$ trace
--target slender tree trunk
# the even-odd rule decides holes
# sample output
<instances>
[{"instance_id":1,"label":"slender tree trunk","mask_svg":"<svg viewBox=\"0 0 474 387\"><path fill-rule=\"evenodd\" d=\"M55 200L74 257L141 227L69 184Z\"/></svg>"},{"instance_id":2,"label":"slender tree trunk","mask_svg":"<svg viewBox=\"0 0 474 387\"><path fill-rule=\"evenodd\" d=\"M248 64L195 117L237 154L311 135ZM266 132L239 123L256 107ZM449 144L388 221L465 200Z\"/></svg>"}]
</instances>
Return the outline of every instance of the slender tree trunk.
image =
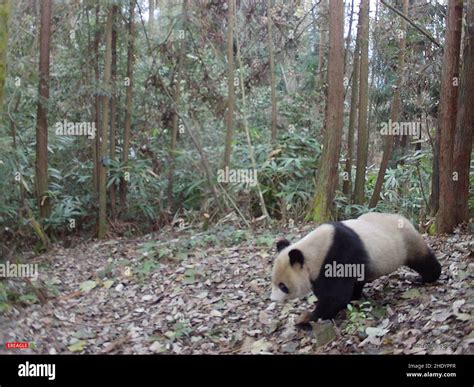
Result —
<instances>
[{"instance_id":1,"label":"slender tree trunk","mask_svg":"<svg viewBox=\"0 0 474 387\"><path fill-rule=\"evenodd\" d=\"M117 29L114 24L112 32L112 54L111 75L112 91L110 105L110 161L116 161L116 136L117 96L116 92L117 64ZM111 215L114 220L116 217L116 187L113 183L110 188L110 199ZM113 22L115 24L117 18L118 8L115 4L112 8Z\"/></svg>"},{"instance_id":2,"label":"slender tree trunk","mask_svg":"<svg viewBox=\"0 0 474 387\"><path fill-rule=\"evenodd\" d=\"M432 169L431 186L430 203L431 215L435 216L438 211L439 207L439 136L436 135L434 139L433 148L433 156Z\"/></svg>"},{"instance_id":3,"label":"slender tree trunk","mask_svg":"<svg viewBox=\"0 0 474 387\"><path fill-rule=\"evenodd\" d=\"M276 90L276 78L275 71L274 54L273 43L272 20L273 13L272 10L272 0L268 0L267 5L268 46L269 51L270 67L271 98L271 140L273 145L277 144L276 143L277 135L277 113Z\"/></svg>"},{"instance_id":4,"label":"slender tree trunk","mask_svg":"<svg viewBox=\"0 0 474 387\"><path fill-rule=\"evenodd\" d=\"M234 7L234 0L227 0L228 8L227 35L227 49L228 71L228 104L226 120L227 128L225 143L224 157L223 168L229 167L232 149L232 143L234 127L235 92L234 87L234 54L233 50L234 44L233 32L234 26L234 16L235 12Z\"/></svg>"},{"instance_id":5,"label":"slender tree trunk","mask_svg":"<svg viewBox=\"0 0 474 387\"><path fill-rule=\"evenodd\" d=\"M148 21L149 25L149 32L151 37L155 36L154 35L155 25L155 19L154 15L155 11L155 0L149 0L149 17Z\"/></svg>"},{"instance_id":6,"label":"slender tree trunk","mask_svg":"<svg viewBox=\"0 0 474 387\"><path fill-rule=\"evenodd\" d=\"M51 15L52 5L51 0L43 0L41 4L40 51L39 68L40 81L39 82L36 131L36 188L38 204L41 219L49 216L51 209L48 194L48 114L49 88L50 45L51 33Z\"/></svg>"},{"instance_id":7,"label":"slender tree trunk","mask_svg":"<svg viewBox=\"0 0 474 387\"><path fill-rule=\"evenodd\" d=\"M168 208L171 210L173 206L173 191L174 179L175 155L177 144L179 124L179 118L175 111L172 112L172 133L170 149L170 168L168 180ZM176 73L177 71L174 90L174 101L177 106L179 105L180 93L180 87L182 76L182 71L185 47L185 34L181 39L180 43L177 67ZM184 22L182 26L182 29L186 35L187 17L187 12L188 0L184 0L182 8Z\"/></svg>"},{"instance_id":8,"label":"slender tree trunk","mask_svg":"<svg viewBox=\"0 0 474 387\"><path fill-rule=\"evenodd\" d=\"M454 149L459 81L459 61L461 37L462 16L463 4L463 0L448 0L448 8L446 34L444 49L441 83L438 125L439 145L439 207L436 224L438 233L447 233L452 232L456 222L454 211L456 202L453 179L454 175L453 155Z\"/></svg>"},{"instance_id":9,"label":"slender tree trunk","mask_svg":"<svg viewBox=\"0 0 474 387\"><path fill-rule=\"evenodd\" d=\"M126 83L126 107L124 123L122 158L122 164L126 165L128 161L130 138L132 113L133 83L134 46L135 32L134 16L135 2L134 0L130 0L129 13L128 38L127 61L127 76L126 76L128 83ZM128 184L129 176L125 175L121 180L120 185L120 200L122 209L126 207L127 186Z\"/></svg>"},{"instance_id":10,"label":"slender tree trunk","mask_svg":"<svg viewBox=\"0 0 474 387\"><path fill-rule=\"evenodd\" d=\"M94 166L93 175L94 193L98 194L99 186L98 176L99 166L99 135L97 135L101 132L100 111L100 96L96 91L95 95L94 114L95 116L94 118L97 136L95 138L95 142L93 148L93 158ZM100 5L96 3L95 10L95 28L96 30L94 38L94 65L95 81L98 85L100 81L99 56L100 34L99 26L100 22L99 12L100 14Z\"/></svg>"},{"instance_id":11,"label":"slender tree trunk","mask_svg":"<svg viewBox=\"0 0 474 387\"><path fill-rule=\"evenodd\" d=\"M361 0L359 20L360 32L360 47L361 51L360 66L359 110L358 123L357 163L356 178L354 192L354 203L359 204L364 204L364 199L366 170L368 154L368 50L369 28L369 0Z\"/></svg>"},{"instance_id":12,"label":"slender tree trunk","mask_svg":"<svg viewBox=\"0 0 474 387\"><path fill-rule=\"evenodd\" d=\"M317 69L319 76L321 84L326 80L324 69L325 60L326 44L327 46L326 39L327 32L326 29L327 25L327 21L328 13L328 0L321 0L319 8L320 17L323 17L323 19L319 24L319 39L318 62L318 69Z\"/></svg>"},{"instance_id":13,"label":"slender tree trunk","mask_svg":"<svg viewBox=\"0 0 474 387\"><path fill-rule=\"evenodd\" d=\"M474 1L470 0L467 4L465 39L463 58L463 62L457 117L455 145L454 146L454 171L458 173L458 179L454 181L454 187L456 203L455 210L455 219L457 224L465 222L469 220L469 191L470 185L469 176L473 137L474 127L474 110L472 107L472 101L474 101Z\"/></svg>"},{"instance_id":14,"label":"slender tree trunk","mask_svg":"<svg viewBox=\"0 0 474 387\"><path fill-rule=\"evenodd\" d=\"M214 176L205 152L201 144L199 137L196 133L193 128L199 128L199 123L194 120L192 116L189 116L190 119L181 113L173 98L173 95L159 73L157 73L157 79L163 90L165 95L168 100L173 111L177 114L179 119L200 156L203 169L213 197L217 206L222 213L226 213L226 209L222 205L221 201L222 197L217 190L216 187ZM146 40L150 56L152 56L152 48L148 38ZM143 18L140 11L140 17L143 23ZM237 212L239 212L238 207L234 206Z\"/></svg>"},{"instance_id":15,"label":"slender tree trunk","mask_svg":"<svg viewBox=\"0 0 474 387\"><path fill-rule=\"evenodd\" d=\"M347 56L350 50L350 47L352 36L353 15L354 11L354 0L351 0L350 10L350 14L348 32L346 39L346 48L344 54L344 74L346 74L347 60Z\"/></svg>"},{"instance_id":16,"label":"slender tree trunk","mask_svg":"<svg viewBox=\"0 0 474 387\"><path fill-rule=\"evenodd\" d=\"M343 83L344 73L344 13L343 0L332 0L329 12L329 44L328 67L328 100L326 112L326 117L325 144L319 166L319 170L315 194L309 218L318 222L323 222L331 218L332 204L338 180L338 166L342 137L342 133L344 101L344 87Z\"/></svg>"},{"instance_id":17,"label":"slender tree trunk","mask_svg":"<svg viewBox=\"0 0 474 387\"><path fill-rule=\"evenodd\" d=\"M401 23L400 30L401 34L399 44L399 52L397 70L397 75L396 86L394 92L391 109L390 120L394 123L399 121L401 106L401 97L400 92L403 81L403 72L405 64L406 36L407 28L407 24L405 20L401 18L400 23ZM386 133L384 140L385 141L383 155L374 189L374 191L369 204L369 208L375 208L379 200L383 185L386 171L391 155L394 143L394 139L392 135ZM408 15L409 0L403 0L403 14Z\"/></svg>"},{"instance_id":18,"label":"slender tree trunk","mask_svg":"<svg viewBox=\"0 0 474 387\"><path fill-rule=\"evenodd\" d=\"M99 137L100 142L99 161L98 171L99 173L99 215L98 236L101 240L106 237L108 225L107 224L107 191L106 187L107 181L107 170L108 138L109 116L109 108L110 100L108 96L103 96L102 121L101 129ZM104 65L104 84L106 88L110 88L111 78L112 46L113 12L111 7L109 8L107 13L106 36L106 43Z\"/></svg>"},{"instance_id":19,"label":"slender tree trunk","mask_svg":"<svg viewBox=\"0 0 474 387\"><path fill-rule=\"evenodd\" d=\"M352 186L352 167L354 148L354 138L355 124L357 117L358 98L359 90L360 55L359 49L360 45L360 35L358 32L356 40L356 44L354 54L352 77L351 96L351 102L349 116L349 120L347 152L345 167L345 171L343 183L343 193L349 198L351 198Z\"/></svg>"},{"instance_id":20,"label":"slender tree trunk","mask_svg":"<svg viewBox=\"0 0 474 387\"><path fill-rule=\"evenodd\" d=\"M256 182L256 188L259 200L260 208L266 224L270 223L270 216L267 210L265 202L259 181L258 182L257 166L254 154L253 146L251 140L247 118L246 97L244 81L244 71L242 59L240 52L240 43L237 36L236 38L237 46L237 57L239 68L240 84L242 100L242 108L243 124L246 135L249 150L249 154ZM235 0L230 0L230 2L234 3L235 8Z\"/></svg>"},{"instance_id":21,"label":"slender tree trunk","mask_svg":"<svg viewBox=\"0 0 474 387\"><path fill-rule=\"evenodd\" d=\"M313 32L314 36L318 36L319 34L319 26L318 21L316 17L316 8L314 7L313 6L311 10L312 24L312 34ZM315 39L314 45L313 48L315 54L318 53L319 47L319 42ZM281 62L280 65L281 67Z\"/></svg>"},{"instance_id":22,"label":"slender tree trunk","mask_svg":"<svg viewBox=\"0 0 474 387\"><path fill-rule=\"evenodd\" d=\"M3 105L4 93L4 86L6 75L6 58L8 42L8 28L9 20L11 9L11 5L10 0L0 0L0 109Z\"/></svg>"}]
</instances>

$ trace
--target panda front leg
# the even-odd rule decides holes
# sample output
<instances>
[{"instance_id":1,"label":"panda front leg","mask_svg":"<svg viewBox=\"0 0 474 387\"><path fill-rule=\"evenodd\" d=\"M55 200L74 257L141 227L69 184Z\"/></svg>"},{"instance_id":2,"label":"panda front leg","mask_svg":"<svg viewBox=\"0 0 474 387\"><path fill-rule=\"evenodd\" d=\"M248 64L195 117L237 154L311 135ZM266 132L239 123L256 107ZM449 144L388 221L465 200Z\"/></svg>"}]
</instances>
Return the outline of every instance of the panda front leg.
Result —
<instances>
[{"instance_id":1,"label":"panda front leg","mask_svg":"<svg viewBox=\"0 0 474 387\"><path fill-rule=\"evenodd\" d=\"M310 328L310 321L333 319L339 312L347 307L351 300L356 286L354 278L329 278L323 277L313 282L313 291L318 298L317 304L315 309L312 313L307 313L301 316L296 323L297 326L305 329Z\"/></svg>"},{"instance_id":2,"label":"panda front leg","mask_svg":"<svg viewBox=\"0 0 474 387\"><path fill-rule=\"evenodd\" d=\"M353 292L352 294L351 301L354 300L359 300L362 296L362 291L365 283L357 281L354 286Z\"/></svg>"},{"instance_id":3,"label":"panda front leg","mask_svg":"<svg viewBox=\"0 0 474 387\"><path fill-rule=\"evenodd\" d=\"M324 298L318 301L315 309L311 315L311 321L316 321L319 319L326 320L333 319L338 313L340 311L346 308L348 303L350 302L350 299L344 299L344 300L327 297L329 298Z\"/></svg>"},{"instance_id":4,"label":"panda front leg","mask_svg":"<svg viewBox=\"0 0 474 387\"><path fill-rule=\"evenodd\" d=\"M323 297L318 300L316 307L312 312L306 312L299 316L296 322L296 326L303 329L307 330L311 329L310 321L316 321L320 319L325 320L329 320L334 318L338 313L340 311L344 309L350 301L350 299L342 301L342 300L333 299L329 297Z\"/></svg>"}]
</instances>

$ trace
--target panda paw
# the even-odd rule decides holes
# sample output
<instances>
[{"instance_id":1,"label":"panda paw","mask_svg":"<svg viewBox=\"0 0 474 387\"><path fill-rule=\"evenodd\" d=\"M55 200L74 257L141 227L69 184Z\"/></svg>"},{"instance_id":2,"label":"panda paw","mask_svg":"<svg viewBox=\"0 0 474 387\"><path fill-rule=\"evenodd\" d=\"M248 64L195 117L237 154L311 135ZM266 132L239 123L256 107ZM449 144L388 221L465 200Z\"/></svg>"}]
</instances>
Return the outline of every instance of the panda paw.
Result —
<instances>
[{"instance_id":1,"label":"panda paw","mask_svg":"<svg viewBox=\"0 0 474 387\"><path fill-rule=\"evenodd\" d=\"M310 325L311 317L311 313L307 311L305 311L297 318L295 322L295 326L300 329L307 330L311 330L312 328L311 323Z\"/></svg>"},{"instance_id":2,"label":"panda paw","mask_svg":"<svg viewBox=\"0 0 474 387\"><path fill-rule=\"evenodd\" d=\"M310 322L305 322L303 323L299 323L295 324L296 328L297 328L304 331L311 331L312 329L312 324L311 326Z\"/></svg>"}]
</instances>

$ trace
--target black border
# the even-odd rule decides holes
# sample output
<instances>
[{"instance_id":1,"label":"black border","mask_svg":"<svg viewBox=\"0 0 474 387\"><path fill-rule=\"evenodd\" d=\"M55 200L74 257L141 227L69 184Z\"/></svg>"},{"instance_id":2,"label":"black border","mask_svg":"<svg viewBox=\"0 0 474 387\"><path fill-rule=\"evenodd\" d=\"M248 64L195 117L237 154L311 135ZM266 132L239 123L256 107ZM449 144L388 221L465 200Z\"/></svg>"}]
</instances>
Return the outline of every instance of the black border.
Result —
<instances>
[{"instance_id":1,"label":"black border","mask_svg":"<svg viewBox=\"0 0 474 387\"><path fill-rule=\"evenodd\" d=\"M205 356L177 355L0 355L0 387L7 387L28 385L40 386L101 385L105 386L118 385L143 386L154 385L159 386L193 384L240 385L244 383L249 386L258 384L262 386L283 385L299 387L299 383L308 383L320 386L335 385L342 383L349 385L380 386L390 385L407 386L425 385L466 386L472 387L474 383L474 357L470 355L424 355L420 356L390 355L261 355L257 356L245 355ZM56 380L50 381L46 378L18 377L18 365L27 361L31 363L56 364ZM420 371L408 368L408 364L431 365L431 372L456 372L456 377L444 377L440 378L426 377L408 378L406 372L427 372L426 367ZM434 369L435 364L454 364L455 368Z\"/></svg>"}]
</instances>

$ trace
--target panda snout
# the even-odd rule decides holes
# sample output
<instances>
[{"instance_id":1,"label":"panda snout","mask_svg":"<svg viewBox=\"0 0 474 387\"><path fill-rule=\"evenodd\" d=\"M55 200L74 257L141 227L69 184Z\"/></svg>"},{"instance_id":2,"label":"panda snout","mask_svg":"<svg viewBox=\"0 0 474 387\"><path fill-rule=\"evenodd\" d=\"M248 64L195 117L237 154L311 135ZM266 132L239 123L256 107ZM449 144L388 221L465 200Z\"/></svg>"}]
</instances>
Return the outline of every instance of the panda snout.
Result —
<instances>
[{"instance_id":1,"label":"panda snout","mask_svg":"<svg viewBox=\"0 0 474 387\"><path fill-rule=\"evenodd\" d=\"M270 300L276 302L283 302L285 298L285 295L280 289L273 287L270 296Z\"/></svg>"}]
</instances>

